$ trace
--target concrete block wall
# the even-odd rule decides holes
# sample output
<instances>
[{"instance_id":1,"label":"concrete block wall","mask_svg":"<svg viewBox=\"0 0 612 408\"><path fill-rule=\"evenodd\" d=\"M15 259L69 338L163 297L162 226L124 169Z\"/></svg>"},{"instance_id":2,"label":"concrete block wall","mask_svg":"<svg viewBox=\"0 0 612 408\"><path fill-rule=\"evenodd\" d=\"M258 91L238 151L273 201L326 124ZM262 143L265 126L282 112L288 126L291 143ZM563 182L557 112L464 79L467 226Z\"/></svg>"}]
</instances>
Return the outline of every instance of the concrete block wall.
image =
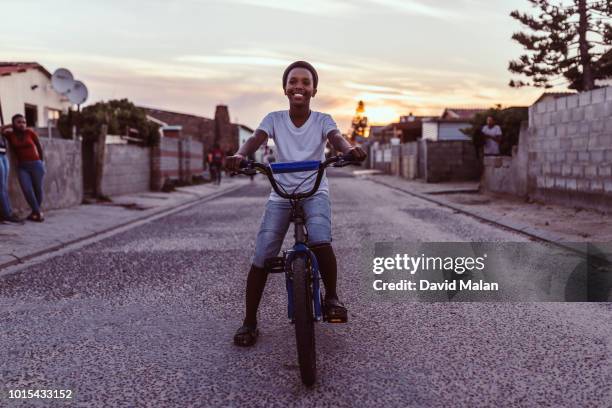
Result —
<instances>
[{"instance_id":1,"label":"concrete block wall","mask_svg":"<svg viewBox=\"0 0 612 408\"><path fill-rule=\"evenodd\" d=\"M204 144L198 141L191 139L190 142L188 152L189 150L189 167L192 177L203 174L205 161L204 158Z\"/></svg>"},{"instance_id":2,"label":"concrete block wall","mask_svg":"<svg viewBox=\"0 0 612 408\"><path fill-rule=\"evenodd\" d=\"M110 144L106 146L106 151L102 182L102 194L110 196L135 193L149 190L151 182L151 159L150 148L132 145Z\"/></svg>"},{"instance_id":3,"label":"concrete block wall","mask_svg":"<svg viewBox=\"0 0 612 408\"><path fill-rule=\"evenodd\" d=\"M422 178L428 182L461 181L477 180L480 175L480 165L475 150L471 141L441 141L422 140L396 146L382 145L377 148L372 148L371 154L374 159L373 167L386 173L411 178Z\"/></svg>"},{"instance_id":4,"label":"concrete block wall","mask_svg":"<svg viewBox=\"0 0 612 408\"><path fill-rule=\"evenodd\" d=\"M426 182L461 181L477 180L480 176L480 164L473 145L471 141L437 141L423 140L419 142L424 144L424 163L425 171L424 178Z\"/></svg>"},{"instance_id":5,"label":"concrete block wall","mask_svg":"<svg viewBox=\"0 0 612 408\"><path fill-rule=\"evenodd\" d=\"M530 133L527 122L524 122L521 127L519 139L520 141L519 145L513 147L512 157L506 156L502 156L494 157L490 156L484 157L484 168L481 180L481 188L486 191L511 194L522 197L528 197L528 170L529 166L528 162L529 156L528 150Z\"/></svg>"},{"instance_id":6,"label":"concrete block wall","mask_svg":"<svg viewBox=\"0 0 612 408\"><path fill-rule=\"evenodd\" d=\"M605 211L612 211L612 86L540 103L530 107L529 116L530 135L528 145L529 162L528 167L528 183L529 193L534 199L568 205L599 209Z\"/></svg>"},{"instance_id":7,"label":"concrete block wall","mask_svg":"<svg viewBox=\"0 0 612 408\"><path fill-rule=\"evenodd\" d=\"M81 142L77 140L49 139L40 137L40 139L44 154L46 172L43 183L43 210L61 209L81 204L83 199L83 189L82 166ZM17 176L17 166L14 158L10 156L11 164L9 183L9 198L14 211L21 215L26 215L30 213L30 209L22 193Z\"/></svg>"}]
</instances>

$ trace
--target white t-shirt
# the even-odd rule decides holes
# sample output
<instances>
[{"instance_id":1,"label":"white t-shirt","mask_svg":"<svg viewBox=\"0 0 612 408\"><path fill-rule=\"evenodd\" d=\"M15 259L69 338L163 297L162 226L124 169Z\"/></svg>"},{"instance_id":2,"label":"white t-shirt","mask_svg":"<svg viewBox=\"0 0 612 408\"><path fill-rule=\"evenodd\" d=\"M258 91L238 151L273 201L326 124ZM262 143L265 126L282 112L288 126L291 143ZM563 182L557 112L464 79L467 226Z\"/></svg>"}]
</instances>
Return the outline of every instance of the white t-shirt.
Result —
<instances>
[{"instance_id":1,"label":"white t-shirt","mask_svg":"<svg viewBox=\"0 0 612 408\"><path fill-rule=\"evenodd\" d=\"M500 155L499 148L499 144L495 141L490 139L486 139L484 146L484 155ZM502 136L501 128L497 125L490 127L486 124L482 129L482 134L489 136Z\"/></svg>"},{"instance_id":2,"label":"white t-shirt","mask_svg":"<svg viewBox=\"0 0 612 408\"><path fill-rule=\"evenodd\" d=\"M273 139L276 147L276 163L285 162L308 161L312 160L325 161L325 149L328 133L338 128L330 115L319 112L311 111L310 115L306 122L299 128L294 125L289 116L289 111L285 110L268 113L264 118L258 128L266 133L269 137ZM276 174L275 178L291 194L303 180L314 173L313 171ZM316 174L300 186L296 192L303 192L310 191L314 185L316 178ZM317 194L328 194L328 184L325 174L318 189ZM270 200L284 200L272 190Z\"/></svg>"}]
</instances>

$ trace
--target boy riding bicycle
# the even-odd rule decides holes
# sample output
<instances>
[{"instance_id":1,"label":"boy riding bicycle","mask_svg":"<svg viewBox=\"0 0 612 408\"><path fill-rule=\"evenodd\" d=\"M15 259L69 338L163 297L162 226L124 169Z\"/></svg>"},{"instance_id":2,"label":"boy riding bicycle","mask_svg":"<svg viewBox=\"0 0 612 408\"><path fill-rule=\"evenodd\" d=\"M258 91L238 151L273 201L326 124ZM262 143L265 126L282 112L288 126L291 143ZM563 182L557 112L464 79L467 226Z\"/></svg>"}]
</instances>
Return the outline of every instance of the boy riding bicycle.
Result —
<instances>
[{"instance_id":1,"label":"boy riding bicycle","mask_svg":"<svg viewBox=\"0 0 612 408\"><path fill-rule=\"evenodd\" d=\"M323 161L327 140L339 152L352 155L356 160L362 160L367 154L359 147L353 147L342 135L330 115L310 110L310 99L316 95L318 82L317 72L308 62L297 61L287 67L283 75L283 90L289 101L289 110L268 113L252 137L247 140L235 155L226 158L226 167L232 171L238 170L241 162L256 151L269 138L273 139L277 148L277 161L282 162L316 160ZM234 336L235 345L250 346L256 342L258 334L257 325L257 311L268 276L264 269L264 261L278 255L288 228L291 210L291 204L272 190L256 241L255 255L247 278L246 297L246 315L243 323ZM331 243L331 210L327 179L323 177L318 192L303 201L310 248L316 257L325 289L324 303L327 315L346 320L347 310L338 298L336 290L337 272L336 258ZM310 191L315 181L311 179L304 181L308 174L287 173L277 175L277 181L289 191Z\"/></svg>"}]
</instances>

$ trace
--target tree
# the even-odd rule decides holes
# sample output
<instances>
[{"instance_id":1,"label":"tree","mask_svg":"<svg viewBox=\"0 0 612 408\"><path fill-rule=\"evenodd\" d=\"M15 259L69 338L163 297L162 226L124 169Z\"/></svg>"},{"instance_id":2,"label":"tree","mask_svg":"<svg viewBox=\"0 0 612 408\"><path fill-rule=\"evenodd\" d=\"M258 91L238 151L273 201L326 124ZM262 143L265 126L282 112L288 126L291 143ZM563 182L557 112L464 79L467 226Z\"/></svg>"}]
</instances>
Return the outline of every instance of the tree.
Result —
<instances>
[{"instance_id":1,"label":"tree","mask_svg":"<svg viewBox=\"0 0 612 408\"><path fill-rule=\"evenodd\" d=\"M538 13L535 17L515 10L510 15L526 27L529 32L517 32L511 37L526 49L527 53L520 56L518 60L510 61L508 69L513 73L528 77L531 81L510 80L511 87L531 86L549 88L553 86L552 82L564 77L569 83L569 87L581 91L591 90L595 88L595 80L610 77L610 62L606 63L605 51L612 47L612 2L606 0L528 0L534 8L538 9Z\"/></svg>"},{"instance_id":2,"label":"tree","mask_svg":"<svg viewBox=\"0 0 612 408\"><path fill-rule=\"evenodd\" d=\"M100 102L87 106L80 112L70 112L66 115L59 116L58 127L64 137L70 137L72 130L72 123L79 127L79 132L84 139L94 140L99 136L102 125L106 125L108 130L108 134L123 135L128 135L137 139L141 139L143 144L152 145L157 143L159 136L158 130L160 126L147 119L145 111L137 107L127 99L111 100L107 102Z\"/></svg>"},{"instance_id":3,"label":"tree","mask_svg":"<svg viewBox=\"0 0 612 408\"><path fill-rule=\"evenodd\" d=\"M365 106L363 101L359 101L356 109L355 116L353 117L351 125L350 138L353 142L357 141L362 142L365 135L365 129L367 128L368 120L365 114Z\"/></svg>"}]
</instances>

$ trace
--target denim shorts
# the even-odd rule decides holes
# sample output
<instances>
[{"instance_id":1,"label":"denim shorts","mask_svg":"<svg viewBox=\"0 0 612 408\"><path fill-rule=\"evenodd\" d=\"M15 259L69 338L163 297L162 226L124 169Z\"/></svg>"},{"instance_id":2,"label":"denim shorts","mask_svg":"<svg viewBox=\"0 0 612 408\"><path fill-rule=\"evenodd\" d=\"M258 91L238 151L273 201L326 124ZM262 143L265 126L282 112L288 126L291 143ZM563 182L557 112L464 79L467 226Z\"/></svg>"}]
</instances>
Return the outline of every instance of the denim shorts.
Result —
<instances>
[{"instance_id":1,"label":"denim shorts","mask_svg":"<svg viewBox=\"0 0 612 408\"><path fill-rule=\"evenodd\" d=\"M289 200L269 200L266 205L265 211L257 237L256 242L255 255L252 263L257 267L263 267L265 259L277 256L280 251L282 244L290 224L290 218L291 206ZM331 207L328 194L322 194L318 194L301 201L304 210L306 221L306 229L308 233L308 245L327 243L331 243Z\"/></svg>"}]
</instances>

